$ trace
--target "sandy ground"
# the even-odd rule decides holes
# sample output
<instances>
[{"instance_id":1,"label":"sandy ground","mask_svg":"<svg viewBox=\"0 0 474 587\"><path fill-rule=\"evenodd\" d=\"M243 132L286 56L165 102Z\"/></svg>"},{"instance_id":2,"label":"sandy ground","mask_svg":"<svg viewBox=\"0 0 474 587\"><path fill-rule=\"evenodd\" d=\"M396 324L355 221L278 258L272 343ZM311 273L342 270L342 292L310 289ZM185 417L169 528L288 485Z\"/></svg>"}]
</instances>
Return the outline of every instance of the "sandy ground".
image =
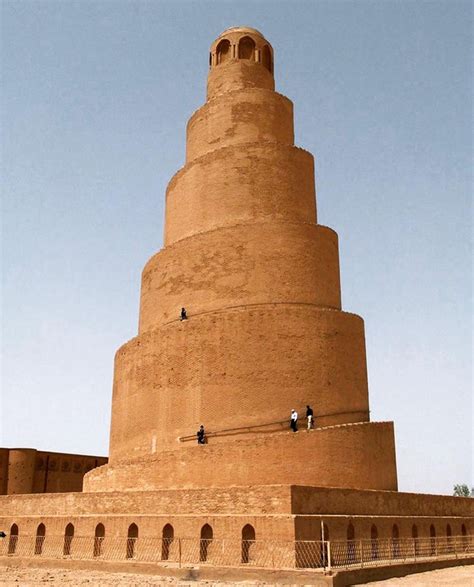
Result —
<instances>
[{"instance_id":1,"label":"sandy ground","mask_svg":"<svg viewBox=\"0 0 474 587\"><path fill-rule=\"evenodd\" d=\"M364 584L371 587L474 587L474 565L468 566L456 567L431 571L398 578L387 579L387 580L368 583Z\"/></svg>"},{"instance_id":2,"label":"sandy ground","mask_svg":"<svg viewBox=\"0 0 474 587\"><path fill-rule=\"evenodd\" d=\"M33 587L40 584L75 586L87 586L91 587L112 586L120 587L165 586L196 587L200 586L215 587L237 585L233 582L187 581L140 574L113 573L94 571L65 570L59 569L11 568L2 567L0 571L0 585L11 587ZM376 582L365 584L371 587L474 587L474 566L463 566L454 568L444 569ZM244 586L269 585L261 582L248 581L237 584Z\"/></svg>"}]
</instances>

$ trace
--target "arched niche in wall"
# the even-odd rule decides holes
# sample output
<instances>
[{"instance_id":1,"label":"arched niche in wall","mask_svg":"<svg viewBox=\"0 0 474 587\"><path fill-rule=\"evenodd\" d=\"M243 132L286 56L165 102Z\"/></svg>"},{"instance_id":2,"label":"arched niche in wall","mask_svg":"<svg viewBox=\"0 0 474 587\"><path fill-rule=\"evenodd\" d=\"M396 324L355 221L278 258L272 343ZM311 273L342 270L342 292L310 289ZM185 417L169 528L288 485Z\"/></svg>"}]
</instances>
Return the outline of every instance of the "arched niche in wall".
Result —
<instances>
[{"instance_id":1,"label":"arched niche in wall","mask_svg":"<svg viewBox=\"0 0 474 587\"><path fill-rule=\"evenodd\" d=\"M15 522L11 527L10 529L10 533L8 545L8 554L14 554L16 551L18 541L19 531L18 526Z\"/></svg>"},{"instance_id":2,"label":"arched niche in wall","mask_svg":"<svg viewBox=\"0 0 474 587\"><path fill-rule=\"evenodd\" d=\"M250 524L246 524L242 529L242 539L241 558L241 562L245 564L250 562L252 558L252 552L254 548L255 544L256 535L254 527Z\"/></svg>"},{"instance_id":3,"label":"arched niche in wall","mask_svg":"<svg viewBox=\"0 0 474 587\"><path fill-rule=\"evenodd\" d=\"M135 548L139 533L138 526L133 522L128 529L127 535L126 554L126 559L130 559L134 558L135 554Z\"/></svg>"},{"instance_id":4,"label":"arched niche in wall","mask_svg":"<svg viewBox=\"0 0 474 587\"><path fill-rule=\"evenodd\" d=\"M103 547L103 542L105 538L105 529L104 524L100 523L96 525L95 532L94 540L93 557L101 557L103 550L102 545Z\"/></svg>"},{"instance_id":5,"label":"arched niche in wall","mask_svg":"<svg viewBox=\"0 0 474 587\"><path fill-rule=\"evenodd\" d=\"M356 556L355 530L354 526L352 522L350 522L347 527L347 533L346 531L347 541L347 558L349 563L355 562Z\"/></svg>"},{"instance_id":6,"label":"arched niche in wall","mask_svg":"<svg viewBox=\"0 0 474 587\"><path fill-rule=\"evenodd\" d=\"M211 543L213 539L213 529L209 524L205 524L201 529L200 536L200 562L205 562L208 558L208 550Z\"/></svg>"},{"instance_id":7,"label":"arched niche in wall","mask_svg":"<svg viewBox=\"0 0 474 587\"><path fill-rule=\"evenodd\" d=\"M73 524L72 523L68 523L65 529L64 537L63 550L63 555L66 556L70 556L71 554L72 541L74 536L75 529Z\"/></svg>"},{"instance_id":8,"label":"arched niche in wall","mask_svg":"<svg viewBox=\"0 0 474 587\"><path fill-rule=\"evenodd\" d=\"M36 534L34 555L40 555L42 554L43 546L45 540L46 532L46 528L44 524L45 523L40 523L37 528Z\"/></svg>"},{"instance_id":9,"label":"arched niche in wall","mask_svg":"<svg viewBox=\"0 0 474 587\"><path fill-rule=\"evenodd\" d=\"M378 530L376 525L372 523L371 530L371 558L374 560L378 558Z\"/></svg>"},{"instance_id":10,"label":"arched niche in wall","mask_svg":"<svg viewBox=\"0 0 474 587\"><path fill-rule=\"evenodd\" d=\"M170 549L174 539L174 529L172 525L168 523L163 527L162 534L162 545L161 560L169 560L170 556Z\"/></svg>"}]
</instances>

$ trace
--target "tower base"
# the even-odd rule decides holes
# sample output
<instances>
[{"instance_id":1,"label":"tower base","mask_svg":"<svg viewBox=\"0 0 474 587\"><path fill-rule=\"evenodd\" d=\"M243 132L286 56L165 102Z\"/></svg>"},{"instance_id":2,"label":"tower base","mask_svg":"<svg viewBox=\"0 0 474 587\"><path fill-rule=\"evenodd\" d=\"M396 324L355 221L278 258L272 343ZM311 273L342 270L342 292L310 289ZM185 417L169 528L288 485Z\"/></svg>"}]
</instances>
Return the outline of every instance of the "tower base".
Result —
<instances>
[{"instance_id":1,"label":"tower base","mask_svg":"<svg viewBox=\"0 0 474 587\"><path fill-rule=\"evenodd\" d=\"M301 429L297 432L262 432L257 436L239 440L239 430L228 431L235 436L214 443L213 437L208 445L197 445L194 436L176 450L155 453L149 456L130 460L116 460L87 474L84 480L84 491L90 492L117 491L134 491L138 487L147 491L169 488L199 488L300 483L321 486L387 490L397 490L397 482L393 422L363 422L355 424L346 424L310 430Z\"/></svg>"}]
</instances>

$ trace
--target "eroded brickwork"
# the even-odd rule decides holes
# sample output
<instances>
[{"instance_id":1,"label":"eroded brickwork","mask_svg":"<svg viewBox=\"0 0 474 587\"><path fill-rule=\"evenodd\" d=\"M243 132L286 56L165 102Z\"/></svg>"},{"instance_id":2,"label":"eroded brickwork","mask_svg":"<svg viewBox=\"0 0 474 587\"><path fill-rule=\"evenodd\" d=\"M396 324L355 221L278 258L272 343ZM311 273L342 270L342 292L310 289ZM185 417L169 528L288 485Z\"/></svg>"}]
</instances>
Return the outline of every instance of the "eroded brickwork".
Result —
<instances>
[{"instance_id":1,"label":"eroded brickwork","mask_svg":"<svg viewBox=\"0 0 474 587\"><path fill-rule=\"evenodd\" d=\"M104 457L40 451L33 449L14 449L0 448L0 495L12 494L47 493L82 491L84 474L107 463L108 459Z\"/></svg>"},{"instance_id":2,"label":"eroded brickwork","mask_svg":"<svg viewBox=\"0 0 474 587\"><path fill-rule=\"evenodd\" d=\"M337 234L317 222L313 155L294 145L292 102L274 91L272 47L257 31L231 29L212 44L207 102L192 115L187 127L186 163L171 180L166 193L165 248L150 259L143 270L138 337L123 346L116 354L110 452L111 466L89 477L87 490L130 489L137 475L145 488L242 485L249 483L300 483L380 489L397 489L393 426L370 424L363 319L342 311ZM307 404L314 406L319 434L289 438L285 431L292 407L303 414ZM202 422L210 435L201 451L190 450L183 438L192 437ZM365 422L364 429L327 427ZM180 307L187 309L188 321L179 321Z\"/></svg>"}]
</instances>

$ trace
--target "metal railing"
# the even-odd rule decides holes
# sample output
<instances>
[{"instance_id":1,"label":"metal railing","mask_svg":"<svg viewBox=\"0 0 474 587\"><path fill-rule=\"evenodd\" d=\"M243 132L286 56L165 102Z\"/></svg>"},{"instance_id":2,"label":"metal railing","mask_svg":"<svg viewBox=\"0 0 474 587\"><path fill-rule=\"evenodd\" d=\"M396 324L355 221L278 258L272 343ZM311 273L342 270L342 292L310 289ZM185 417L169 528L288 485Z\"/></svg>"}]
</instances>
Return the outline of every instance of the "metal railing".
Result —
<instances>
[{"instance_id":1,"label":"metal railing","mask_svg":"<svg viewBox=\"0 0 474 587\"><path fill-rule=\"evenodd\" d=\"M133 561L151 562L181 567L194 565L235 566L288 569L318 569L322 571L344 568L358 568L368 566L383 566L400 563L443 558L462 558L474 555L474 540L471 535L440 537L339 541L297 541L210 539L142 537L138 538L46 535L48 536L12 535L0 540L0 556L82 560Z\"/></svg>"},{"instance_id":2,"label":"metal railing","mask_svg":"<svg viewBox=\"0 0 474 587\"><path fill-rule=\"evenodd\" d=\"M372 540L332 541L331 546L332 567L343 568L373 566L382 566L440 558L460 558L474 555L474 541L472 536L468 535L463 536L383 539Z\"/></svg>"}]
</instances>

